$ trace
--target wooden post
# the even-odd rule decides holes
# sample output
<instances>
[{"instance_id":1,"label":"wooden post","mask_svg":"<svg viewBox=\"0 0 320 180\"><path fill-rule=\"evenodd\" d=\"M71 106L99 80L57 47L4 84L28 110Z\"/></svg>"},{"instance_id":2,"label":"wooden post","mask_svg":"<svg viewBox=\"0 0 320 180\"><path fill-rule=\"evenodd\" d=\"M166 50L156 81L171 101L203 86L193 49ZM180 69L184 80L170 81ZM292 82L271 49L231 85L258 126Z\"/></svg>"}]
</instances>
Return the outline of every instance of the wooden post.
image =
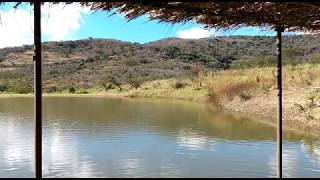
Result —
<instances>
[{"instance_id":1,"label":"wooden post","mask_svg":"<svg viewBox=\"0 0 320 180\"><path fill-rule=\"evenodd\" d=\"M278 28L276 29L277 33L277 74L278 94L278 109L277 130L277 176L280 178L282 178L282 119L283 115L282 108L282 41L281 37L283 30L284 32L283 28Z\"/></svg>"},{"instance_id":2,"label":"wooden post","mask_svg":"<svg viewBox=\"0 0 320 180\"><path fill-rule=\"evenodd\" d=\"M38 178L42 178L42 81L41 83L42 78L41 65L42 67L41 58L41 3L39 2L34 2L34 49L35 53L34 58L34 90L35 94L34 103L34 107L35 129L35 177Z\"/></svg>"}]
</instances>

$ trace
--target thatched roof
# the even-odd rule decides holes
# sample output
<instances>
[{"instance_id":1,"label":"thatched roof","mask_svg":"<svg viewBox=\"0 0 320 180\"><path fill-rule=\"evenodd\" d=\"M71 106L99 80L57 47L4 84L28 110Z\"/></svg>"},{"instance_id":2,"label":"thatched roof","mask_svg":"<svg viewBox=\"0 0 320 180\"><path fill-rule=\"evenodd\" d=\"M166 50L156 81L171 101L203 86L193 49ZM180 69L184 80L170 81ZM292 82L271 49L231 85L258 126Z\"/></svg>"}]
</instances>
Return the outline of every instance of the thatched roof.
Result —
<instances>
[{"instance_id":1,"label":"thatched roof","mask_svg":"<svg viewBox=\"0 0 320 180\"><path fill-rule=\"evenodd\" d=\"M289 31L316 31L320 30L320 2L179 2L129 2L88 2L80 4L91 8L91 10L100 10L109 11L115 8L118 8L116 12L124 14L130 20L145 14L151 19L157 19L163 22L168 22L172 23L192 21L206 25L212 28L228 28L246 26L252 26L269 27L274 29L279 28L283 28Z\"/></svg>"},{"instance_id":2,"label":"thatched roof","mask_svg":"<svg viewBox=\"0 0 320 180\"><path fill-rule=\"evenodd\" d=\"M147 15L149 19L153 20L156 19L165 22L174 23L192 21L206 25L207 27L221 29L227 29L235 27L252 26L267 27L273 29L281 28L287 31L320 31L320 2L149 2L145 2L80 2L81 5L88 7L94 11L111 11L117 9L116 13L120 13L125 14L126 18L129 20L136 18L143 15Z\"/></svg>"}]
</instances>

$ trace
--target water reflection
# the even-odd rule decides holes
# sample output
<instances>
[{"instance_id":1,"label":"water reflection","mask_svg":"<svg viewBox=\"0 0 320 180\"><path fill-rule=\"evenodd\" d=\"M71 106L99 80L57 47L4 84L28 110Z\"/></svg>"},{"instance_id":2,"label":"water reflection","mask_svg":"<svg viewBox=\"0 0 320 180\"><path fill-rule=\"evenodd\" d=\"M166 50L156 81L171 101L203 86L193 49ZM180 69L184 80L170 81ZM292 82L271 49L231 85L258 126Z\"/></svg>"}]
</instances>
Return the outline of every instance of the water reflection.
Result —
<instances>
[{"instance_id":1,"label":"water reflection","mask_svg":"<svg viewBox=\"0 0 320 180\"><path fill-rule=\"evenodd\" d=\"M33 135L31 132L27 133L31 128L30 124L24 124L24 120L20 118L13 117L2 114L0 117L0 129L1 127L0 136L1 141L0 146L0 176L2 175L6 176L7 174L14 173L16 177L21 177L28 176L32 175L32 172L34 168L32 163L33 151L32 145L33 143L32 139ZM21 171L19 170L24 169Z\"/></svg>"},{"instance_id":2,"label":"water reflection","mask_svg":"<svg viewBox=\"0 0 320 180\"><path fill-rule=\"evenodd\" d=\"M214 150L214 146L215 142L216 141L212 140L210 142L209 138L206 137L194 132L191 131L193 130L180 130L177 137L177 142L178 146L189 148L191 150Z\"/></svg>"},{"instance_id":3,"label":"water reflection","mask_svg":"<svg viewBox=\"0 0 320 180\"><path fill-rule=\"evenodd\" d=\"M103 98L66 98L45 98L44 104L43 145L43 169L44 177L275 177L275 131L272 127L230 114L209 112L206 106L178 101L109 99ZM0 100L0 129L0 137L2 141L0 145L0 177L32 177L33 167L33 143L32 112L33 102L31 98L9 98ZM316 141L303 136L287 132L285 135L289 148L284 152L286 176L298 176L306 174L314 177L319 165L318 160L319 144L309 144Z\"/></svg>"},{"instance_id":4,"label":"water reflection","mask_svg":"<svg viewBox=\"0 0 320 180\"><path fill-rule=\"evenodd\" d=\"M301 149L303 150L313 163L316 163L320 165L320 142L318 141L314 142L310 143L310 144L306 142L302 142L301 145Z\"/></svg>"},{"instance_id":5,"label":"water reflection","mask_svg":"<svg viewBox=\"0 0 320 180\"><path fill-rule=\"evenodd\" d=\"M66 139L66 134L63 133L62 128L57 128L56 125L53 129L48 129L48 134L45 135L44 143L43 148L43 175L46 177L63 177L67 176L72 177L97 177L94 173L95 166L94 163L89 160L90 158L83 156L86 154L81 154L79 147L78 141L76 137L68 136Z\"/></svg>"},{"instance_id":6,"label":"water reflection","mask_svg":"<svg viewBox=\"0 0 320 180\"><path fill-rule=\"evenodd\" d=\"M297 151L291 148L286 148L284 149L283 150L283 155L282 153L283 163L283 167L285 167L284 176L285 177L295 177L296 172L298 167L297 166L297 162L298 158Z\"/></svg>"}]
</instances>

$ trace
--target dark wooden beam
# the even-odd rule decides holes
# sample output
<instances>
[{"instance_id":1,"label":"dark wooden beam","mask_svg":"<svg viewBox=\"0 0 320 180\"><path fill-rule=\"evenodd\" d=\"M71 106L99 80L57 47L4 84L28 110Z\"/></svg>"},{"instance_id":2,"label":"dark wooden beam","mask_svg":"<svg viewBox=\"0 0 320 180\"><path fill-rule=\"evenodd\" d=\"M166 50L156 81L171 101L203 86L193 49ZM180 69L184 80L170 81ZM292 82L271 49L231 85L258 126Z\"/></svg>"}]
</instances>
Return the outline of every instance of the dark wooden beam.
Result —
<instances>
[{"instance_id":1,"label":"dark wooden beam","mask_svg":"<svg viewBox=\"0 0 320 180\"><path fill-rule=\"evenodd\" d=\"M42 67L41 56L41 6L40 2L34 2L34 49L35 53L34 58L34 90L35 94L34 103L34 107L35 129L35 174L36 178L42 178L42 70L41 65Z\"/></svg>"},{"instance_id":2,"label":"dark wooden beam","mask_svg":"<svg viewBox=\"0 0 320 180\"><path fill-rule=\"evenodd\" d=\"M278 95L278 110L277 129L277 174L279 178L282 178L282 119L283 115L282 106L282 36L283 28L278 28L277 30L276 28L277 34L277 75Z\"/></svg>"}]
</instances>

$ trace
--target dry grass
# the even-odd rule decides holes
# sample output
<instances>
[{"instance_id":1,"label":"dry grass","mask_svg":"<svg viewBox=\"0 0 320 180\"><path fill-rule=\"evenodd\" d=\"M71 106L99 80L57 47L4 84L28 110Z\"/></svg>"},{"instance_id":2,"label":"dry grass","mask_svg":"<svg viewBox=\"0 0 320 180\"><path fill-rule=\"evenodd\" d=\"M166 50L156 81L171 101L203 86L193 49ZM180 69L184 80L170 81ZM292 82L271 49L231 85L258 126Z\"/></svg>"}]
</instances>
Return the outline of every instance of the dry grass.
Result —
<instances>
[{"instance_id":1,"label":"dry grass","mask_svg":"<svg viewBox=\"0 0 320 180\"><path fill-rule=\"evenodd\" d=\"M222 71L214 73L209 73L206 78L206 82L208 90L210 94L216 96L214 97L220 101L226 99L229 101L233 100L235 96L239 97L243 100L247 100L254 96L257 93L268 93L271 88L275 87L276 83L276 78L273 76L272 69L253 69L249 70L234 70Z\"/></svg>"},{"instance_id":2,"label":"dry grass","mask_svg":"<svg viewBox=\"0 0 320 180\"><path fill-rule=\"evenodd\" d=\"M212 72L205 75L201 78L205 80L202 84L207 87L210 95L214 95L219 99L224 99L233 100L234 96L238 96L244 100L261 93L268 94L271 90L276 88L277 86L276 76L277 72L275 68L253 68L255 69L239 70L231 70L221 71L213 73ZM284 67L283 72L283 85L284 89L297 87L302 88L306 88L320 85L320 65L307 65L291 66Z\"/></svg>"},{"instance_id":3,"label":"dry grass","mask_svg":"<svg viewBox=\"0 0 320 180\"><path fill-rule=\"evenodd\" d=\"M199 72L196 79L194 77L174 79L158 80L143 83L138 89L125 89L125 96L134 97L157 98L169 98L193 100L198 99L203 99L208 98L213 104L224 103L227 101L232 101L235 97L239 97L243 102L255 97L262 95L268 95L277 88L276 74L277 74L276 68L253 68L255 69L237 70L229 70L214 72ZM320 65L310 65L289 66L283 68L283 88L285 89L292 88L290 89L300 88L313 88L320 85Z\"/></svg>"},{"instance_id":4,"label":"dry grass","mask_svg":"<svg viewBox=\"0 0 320 180\"><path fill-rule=\"evenodd\" d=\"M227 70L215 72L200 72L192 77L188 77L176 79L157 80L143 83L140 87L136 89L132 88L128 85L123 85L123 91L110 90L110 92L124 96L133 97L156 98L168 98L194 100L207 99L213 104L226 103L233 100L236 96L243 101L247 101L254 97L271 94L277 87L276 74L276 68L252 68L254 69L236 70ZM288 66L284 67L283 72L283 84L284 90L289 89L312 89L320 86L320 65L316 64L304 64L306 65ZM89 89L85 88L83 90L90 94L105 93L103 89L99 88L93 88ZM79 93L83 92L80 88ZM64 94L68 92L60 92Z\"/></svg>"}]
</instances>

